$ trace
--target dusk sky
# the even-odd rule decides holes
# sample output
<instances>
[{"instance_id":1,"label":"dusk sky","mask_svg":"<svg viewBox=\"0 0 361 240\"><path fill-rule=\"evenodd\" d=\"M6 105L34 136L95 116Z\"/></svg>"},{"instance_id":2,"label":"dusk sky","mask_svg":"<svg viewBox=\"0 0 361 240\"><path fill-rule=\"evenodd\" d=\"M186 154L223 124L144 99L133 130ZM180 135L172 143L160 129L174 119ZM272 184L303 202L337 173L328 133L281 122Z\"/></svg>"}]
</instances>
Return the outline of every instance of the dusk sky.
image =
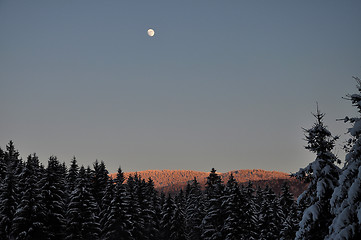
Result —
<instances>
[{"instance_id":1,"label":"dusk sky","mask_svg":"<svg viewBox=\"0 0 361 240\"><path fill-rule=\"evenodd\" d=\"M53 154L69 165L71 158L75 155L80 165L91 165L96 159L103 160L110 172L115 172L120 165L124 171L137 171L149 169L184 169L208 171L213 167L221 172L237 169L261 169L294 172L315 159L314 155L305 150L302 127L310 128L315 120L311 113L315 111L317 101L321 110L326 113L325 120L331 132L345 140L348 125L337 119L358 114L349 101L342 99L346 94L356 92L356 83L351 76L361 76L361 1L239 1L97 1L87 0L65 1L22 1L0 0L0 146L4 149L9 140L13 140L23 159L35 151L44 165ZM340 140L335 151L340 157L344 156ZM149 28L156 30L153 37L146 35Z\"/></svg>"}]
</instances>

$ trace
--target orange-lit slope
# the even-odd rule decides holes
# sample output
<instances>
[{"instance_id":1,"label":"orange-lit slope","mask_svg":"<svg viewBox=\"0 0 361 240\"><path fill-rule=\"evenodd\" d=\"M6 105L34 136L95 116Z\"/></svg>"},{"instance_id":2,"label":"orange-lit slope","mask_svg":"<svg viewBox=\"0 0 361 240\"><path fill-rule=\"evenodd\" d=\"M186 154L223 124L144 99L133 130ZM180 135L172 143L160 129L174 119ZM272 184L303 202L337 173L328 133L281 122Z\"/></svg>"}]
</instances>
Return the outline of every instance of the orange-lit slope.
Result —
<instances>
[{"instance_id":1,"label":"orange-lit slope","mask_svg":"<svg viewBox=\"0 0 361 240\"><path fill-rule=\"evenodd\" d=\"M162 188L175 186L178 190L178 186L182 188L188 183L186 182L193 180L195 176L201 185L204 185L209 172L205 172L189 170L145 170L147 171L132 172L128 172L124 173L126 180L129 175L137 175L146 180L150 177L154 182L155 188L161 189ZM232 173L236 180L240 183L251 181L253 182L266 180L285 179L290 179L289 174L283 172L273 171L269 171L257 169L252 170L236 170L224 173L218 173L221 177L224 182L228 182L227 181L231 173ZM116 177L116 174L111 174L112 178Z\"/></svg>"}]
</instances>

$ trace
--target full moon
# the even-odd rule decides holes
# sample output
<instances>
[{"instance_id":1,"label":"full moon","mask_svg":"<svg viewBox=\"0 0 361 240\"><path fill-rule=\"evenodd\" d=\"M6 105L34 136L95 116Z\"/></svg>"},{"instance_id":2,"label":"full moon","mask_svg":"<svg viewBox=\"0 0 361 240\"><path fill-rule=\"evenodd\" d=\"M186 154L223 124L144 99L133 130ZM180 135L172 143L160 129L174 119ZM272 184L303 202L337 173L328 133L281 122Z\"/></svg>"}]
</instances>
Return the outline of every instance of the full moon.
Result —
<instances>
[{"instance_id":1,"label":"full moon","mask_svg":"<svg viewBox=\"0 0 361 240\"><path fill-rule=\"evenodd\" d=\"M150 37L153 37L155 33L153 29L149 29L148 28L147 33Z\"/></svg>"}]
</instances>

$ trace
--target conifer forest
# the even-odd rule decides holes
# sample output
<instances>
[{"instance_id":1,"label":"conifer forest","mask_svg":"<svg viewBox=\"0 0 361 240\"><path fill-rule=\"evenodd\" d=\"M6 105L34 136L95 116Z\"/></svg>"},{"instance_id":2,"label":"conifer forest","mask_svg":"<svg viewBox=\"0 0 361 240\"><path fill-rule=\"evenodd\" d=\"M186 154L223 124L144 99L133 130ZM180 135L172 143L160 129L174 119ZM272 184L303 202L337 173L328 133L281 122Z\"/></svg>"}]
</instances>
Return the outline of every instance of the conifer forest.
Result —
<instances>
[{"instance_id":1,"label":"conifer forest","mask_svg":"<svg viewBox=\"0 0 361 240\"><path fill-rule=\"evenodd\" d=\"M334 136L324 123L324 113L317 108L314 114L314 124L304 129L305 149L314 153L314 160L291 176L302 182L308 183L307 189L296 199L290 191L287 184L283 184L281 193L277 194L269 187L255 188L251 182L239 184L232 175L224 182L213 167L210 172L204 188L196 178L190 180L185 188L175 194L167 194L157 191L151 178L143 179L138 173L125 178L123 171L119 168L115 178L111 178L104 162L95 161L91 166L79 166L75 156L71 161L69 166L51 155L46 166L41 164L36 154L29 155L26 159L22 159L12 140L6 147L0 150L0 239L69 240L132 240L183 240L196 240L281 239L286 240L317 239L361 239L361 116L345 116L342 120L351 125L348 132L349 140L345 143L346 159L339 159L333 152L338 136ZM361 114L361 80L355 76L358 92L345 97Z\"/></svg>"}]
</instances>

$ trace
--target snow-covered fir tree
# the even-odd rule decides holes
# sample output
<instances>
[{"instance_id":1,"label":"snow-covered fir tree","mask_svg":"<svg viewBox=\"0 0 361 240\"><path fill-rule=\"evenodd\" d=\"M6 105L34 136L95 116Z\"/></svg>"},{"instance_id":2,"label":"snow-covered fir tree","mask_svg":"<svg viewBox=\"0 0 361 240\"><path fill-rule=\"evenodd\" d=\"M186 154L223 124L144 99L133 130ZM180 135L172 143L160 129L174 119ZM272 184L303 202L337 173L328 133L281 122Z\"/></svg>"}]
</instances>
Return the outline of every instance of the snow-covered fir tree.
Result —
<instances>
[{"instance_id":1,"label":"snow-covered fir tree","mask_svg":"<svg viewBox=\"0 0 361 240\"><path fill-rule=\"evenodd\" d=\"M108 208L107 213L104 213L103 220L104 224L103 233L103 239L110 240L115 240L117 239L122 240L133 239L131 231L132 229L132 224L130 221L130 216L126 213L127 207L126 189L124 183L124 174L119 166L116 179L114 180L115 186L112 181L110 181L106 191L107 195L105 195L103 199L103 204L109 204ZM111 190L115 191L112 194ZM105 209L105 206L102 208ZM107 196L107 200L105 197Z\"/></svg>"},{"instance_id":2,"label":"snow-covered fir tree","mask_svg":"<svg viewBox=\"0 0 361 240\"><path fill-rule=\"evenodd\" d=\"M170 194L169 194L165 201L163 206L162 207L162 212L161 214L162 216L160 224L161 238L163 240L165 240L170 239L171 233L171 221L173 217L175 206L174 200L173 199Z\"/></svg>"},{"instance_id":3,"label":"snow-covered fir tree","mask_svg":"<svg viewBox=\"0 0 361 240\"><path fill-rule=\"evenodd\" d=\"M170 225L170 230L171 234L169 239L172 240L184 240L185 238L185 221L184 212L182 206L181 201L176 201L176 202L173 214L171 218Z\"/></svg>"},{"instance_id":4,"label":"snow-covered fir tree","mask_svg":"<svg viewBox=\"0 0 361 240\"><path fill-rule=\"evenodd\" d=\"M241 196L243 196L244 197L240 200L242 201L241 210L242 215L240 216L241 220L241 225L240 227L242 231L241 236L242 234L242 239L257 239L258 233L256 228L257 222L257 206L258 208L254 194L255 191L253 187L253 184L250 180L247 185L248 186L242 186L241 191Z\"/></svg>"},{"instance_id":5,"label":"snow-covered fir tree","mask_svg":"<svg viewBox=\"0 0 361 240\"><path fill-rule=\"evenodd\" d=\"M299 225L299 229L296 234L296 239L324 239L328 233L328 229L333 217L330 207L330 200L333 192L338 183L338 178L340 170L335 164L339 161L336 156L332 153L335 143L338 137L334 137L324 124L323 121L324 114L319 111L318 106L316 114L314 114L316 121L312 128L308 129L304 129L305 133L305 139L307 142L306 149L316 154L316 159L305 168L299 170L294 176L303 181L309 182L308 188L300 195L298 201L305 203L309 206L304 210L302 219Z\"/></svg>"},{"instance_id":6,"label":"snow-covered fir tree","mask_svg":"<svg viewBox=\"0 0 361 240\"><path fill-rule=\"evenodd\" d=\"M96 214L96 203L92 195L88 176L84 167L82 166L79 171L77 178L77 183L74 190L71 194L67 212L67 221L66 240L83 240L90 239L95 240L99 238L100 230Z\"/></svg>"},{"instance_id":7,"label":"snow-covered fir tree","mask_svg":"<svg viewBox=\"0 0 361 240\"><path fill-rule=\"evenodd\" d=\"M279 199L279 203L282 211L282 228L280 232L280 240L294 239L296 233L298 229L298 224L300 220L299 217L298 210L298 206L296 202L294 201L294 197L292 193L290 192L288 183L286 181L282 186L281 191L282 189L282 192Z\"/></svg>"},{"instance_id":8,"label":"snow-covered fir tree","mask_svg":"<svg viewBox=\"0 0 361 240\"><path fill-rule=\"evenodd\" d=\"M101 203L101 209L99 216L99 221L101 230L101 234L100 235L101 239L105 239L106 234L110 231L106 229L107 227L108 222L110 218L111 210L111 203L114 197L116 183L115 185L113 178L109 177L108 182L103 195Z\"/></svg>"},{"instance_id":9,"label":"snow-covered fir tree","mask_svg":"<svg viewBox=\"0 0 361 240\"><path fill-rule=\"evenodd\" d=\"M15 150L12 142L10 142L7 149L9 150L9 146L11 146L12 155L13 161L5 161L5 155L9 157L11 153L0 150L0 212L0 239L10 239L12 230L14 216L18 203L18 180L19 182L18 176L15 172L13 165L13 162L17 162L21 161L18 159L19 153Z\"/></svg>"},{"instance_id":10,"label":"snow-covered fir tree","mask_svg":"<svg viewBox=\"0 0 361 240\"><path fill-rule=\"evenodd\" d=\"M335 216L329 229L329 234L327 239L361 239L361 116L356 117L345 117L344 121L352 124L352 127L348 131L352 136L349 142L350 148L345 159L345 164L342 170L342 172L339 178L339 186L335 188L331 200L332 212ZM346 99L351 101L352 105L356 107L359 113L361 114L361 80L355 76L354 78L357 82L358 93L347 95Z\"/></svg>"},{"instance_id":11,"label":"snow-covered fir tree","mask_svg":"<svg viewBox=\"0 0 361 240\"><path fill-rule=\"evenodd\" d=\"M206 198L205 215L202 221L201 228L202 226L202 239L206 240L210 239L215 240L225 238L222 235L222 231L224 219L224 210L222 207L222 200L221 198L223 194L224 186L220 177L216 172L216 171L213 167L210 174L207 178L205 194L206 194Z\"/></svg>"},{"instance_id":12,"label":"snow-covered fir tree","mask_svg":"<svg viewBox=\"0 0 361 240\"><path fill-rule=\"evenodd\" d=\"M201 226L202 220L204 216L204 198L199 183L195 177L192 182L188 187L186 193L185 217L186 231L185 230L187 240L194 240L201 239L201 233L202 235Z\"/></svg>"},{"instance_id":13,"label":"snow-covered fir tree","mask_svg":"<svg viewBox=\"0 0 361 240\"><path fill-rule=\"evenodd\" d=\"M97 208L99 212L100 213L102 205L101 202L104 195L104 192L106 188L108 183L109 173L106 169L105 163L102 161L99 163L97 159L93 165L92 175L91 177L92 189L92 193L97 204Z\"/></svg>"},{"instance_id":14,"label":"snow-covered fir tree","mask_svg":"<svg viewBox=\"0 0 361 240\"><path fill-rule=\"evenodd\" d=\"M223 235L226 240L242 239L241 219L242 213L242 209L241 207L243 198L242 197L240 189L238 185L238 182L234 179L233 174L231 174L227 183L224 190L224 194L222 198L222 208L224 208L225 219L222 231Z\"/></svg>"},{"instance_id":15,"label":"snow-covered fir tree","mask_svg":"<svg viewBox=\"0 0 361 240\"><path fill-rule=\"evenodd\" d=\"M45 209L45 226L49 239L55 240L59 240L64 239L65 235L66 219L65 220L66 210L66 203L65 174L62 166L59 162L56 157L53 156L49 158L48 165L43 176L41 180L43 202Z\"/></svg>"},{"instance_id":16,"label":"snow-covered fir tree","mask_svg":"<svg viewBox=\"0 0 361 240\"><path fill-rule=\"evenodd\" d=\"M0 157L0 161L4 168L0 170L2 171L2 178L0 181L0 239L10 239L14 216L18 203L18 176L14 172L13 168L9 165L6 164L3 157L5 153L2 153Z\"/></svg>"},{"instance_id":17,"label":"snow-covered fir tree","mask_svg":"<svg viewBox=\"0 0 361 240\"><path fill-rule=\"evenodd\" d=\"M69 196L74 190L76 186L79 169L79 167L75 156L74 156L71 161L71 163L68 173L66 178L67 190Z\"/></svg>"},{"instance_id":18,"label":"snow-covered fir tree","mask_svg":"<svg viewBox=\"0 0 361 240\"><path fill-rule=\"evenodd\" d=\"M274 240L279 239L279 233L281 230L281 216L280 209L278 199L272 189L267 185L265 189L259 189L257 192L257 197L259 205L258 219L257 224L257 228L259 232L258 239L263 240Z\"/></svg>"},{"instance_id":19,"label":"snow-covered fir tree","mask_svg":"<svg viewBox=\"0 0 361 240\"><path fill-rule=\"evenodd\" d=\"M13 141L9 141L8 145L6 146L6 150L7 151L3 152L3 160L6 165L11 167L15 172L15 174L20 174L22 170L22 166L18 166L21 165L22 161L19 157L20 154L19 153L16 149Z\"/></svg>"},{"instance_id":20,"label":"snow-covered fir tree","mask_svg":"<svg viewBox=\"0 0 361 240\"><path fill-rule=\"evenodd\" d=\"M14 173L9 167L7 172L3 172L7 174L6 175L5 179L1 182L0 187L0 239L10 239L13 223L15 213L18 203L18 190L17 186L18 180L17 176Z\"/></svg>"},{"instance_id":21,"label":"snow-covered fir tree","mask_svg":"<svg viewBox=\"0 0 361 240\"><path fill-rule=\"evenodd\" d=\"M184 192L183 189L180 189L178 193L175 197L175 201L178 206L179 204L182 209L183 210L184 210L186 202L186 197Z\"/></svg>"},{"instance_id":22,"label":"snow-covered fir tree","mask_svg":"<svg viewBox=\"0 0 361 240\"><path fill-rule=\"evenodd\" d=\"M13 221L13 226L11 235L16 239L47 239L48 235L45 223L45 219L46 213L43 200L44 200L41 192L40 177L44 172L43 168L40 166L38 157L34 154L28 156L25 166L19 177L19 191L21 193Z\"/></svg>"},{"instance_id":23,"label":"snow-covered fir tree","mask_svg":"<svg viewBox=\"0 0 361 240\"><path fill-rule=\"evenodd\" d=\"M0 147L0 183L5 179L7 171L7 164L5 162L4 155L5 155L3 150Z\"/></svg>"},{"instance_id":24,"label":"snow-covered fir tree","mask_svg":"<svg viewBox=\"0 0 361 240\"><path fill-rule=\"evenodd\" d=\"M142 231L143 231L144 238L142 238L146 240L150 238L151 229L153 226L153 222L152 224L154 211L152 208L152 202L150 197L148 194L149 191L151 191L143 178L142 180L140 175L135 177L136 189L136 193L138 202L140 209L140 214L141 222L143 223L143 227Z\"/></svg>"},{"instance_id":25,"label":"snow-covered fir tree","mask_svg":"<svg viewBox=\"0 0 361 240\"><path fill-rule=\"evenodd\" d=\"M161 217L161 211L160 202L159 198L158 193L154 188L154 183L153 181L150 177L146 183L145 194L148 204L147 216L145 224L146 230L147 236L148 234L148 239L157 240L160 238L159 228Z\"/></svg>"},{"instance_id":26,"label":"snow-covered fir tree","mask_svg":"<svg viewBox=\"0 0 361 240\"><path fill-rule=\"evenodd\" d=\"M144 225L144 219L142 215L142 211L138 197L139 197L139 192L137 192L139 182L139 177L137 174L133 177L134 176L129 176L127 181L126 188L126 198L125 202L126 206L126 213L129 218L130 224L131 222L130 230L132 235L134 239L143 239L145 238Z\"/></svg>"}]
</instances>

